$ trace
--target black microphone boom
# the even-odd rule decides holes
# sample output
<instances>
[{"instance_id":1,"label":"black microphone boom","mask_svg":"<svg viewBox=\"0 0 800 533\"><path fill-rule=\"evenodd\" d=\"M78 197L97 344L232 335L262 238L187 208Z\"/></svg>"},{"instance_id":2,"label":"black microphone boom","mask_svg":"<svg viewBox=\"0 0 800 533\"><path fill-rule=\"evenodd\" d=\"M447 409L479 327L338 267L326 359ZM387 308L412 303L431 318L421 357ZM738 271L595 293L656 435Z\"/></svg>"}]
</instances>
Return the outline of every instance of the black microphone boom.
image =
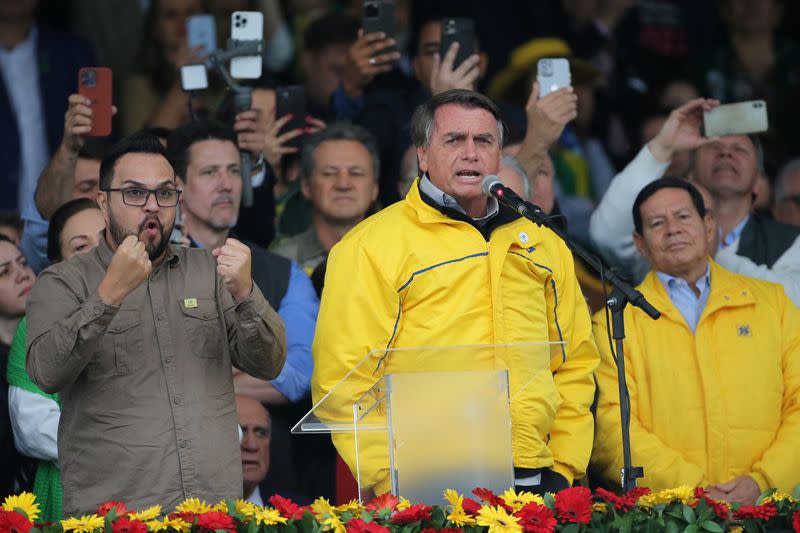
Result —
<instances>
[{"instance_id":1,"label":"black microphone boom","mask_svg":"<svg viewBox=\"0 0 800 533\"><path fill-rule=\"evenodd\" d=\"M481 185L484 193L495 198L502 203L517 212L524 217L532 220L540 224L540 216L542 221L547 218L546 214L537 206L524 200L520 197L511 189L505 186L500 178L495 175L488 175L483 178Z\"/></svg>"}]
</instances>

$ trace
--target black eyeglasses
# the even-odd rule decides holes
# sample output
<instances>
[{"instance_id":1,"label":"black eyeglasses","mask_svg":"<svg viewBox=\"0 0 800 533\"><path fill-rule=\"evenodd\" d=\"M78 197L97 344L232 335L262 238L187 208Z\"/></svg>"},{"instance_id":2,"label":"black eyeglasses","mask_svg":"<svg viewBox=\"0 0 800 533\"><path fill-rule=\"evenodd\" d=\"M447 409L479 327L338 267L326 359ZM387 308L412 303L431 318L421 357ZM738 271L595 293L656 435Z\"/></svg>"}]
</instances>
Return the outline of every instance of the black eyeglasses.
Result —
<instances>
[{"instance_id":1,"label":"black eyeglasses","mask_svg":"<svg viewBox=\"0 0 800 533\"><path fill-rule=\"evenodd\" d=\"M145 205L149 199L150 194L154 194L159 207L173 207L177 205L179 197L182 192L181 190L170 188L149 189L134 187L129 188L112 188L102 189L106 192L121 192L124 205L140 207Z\"/></svg>"}]
</instances>

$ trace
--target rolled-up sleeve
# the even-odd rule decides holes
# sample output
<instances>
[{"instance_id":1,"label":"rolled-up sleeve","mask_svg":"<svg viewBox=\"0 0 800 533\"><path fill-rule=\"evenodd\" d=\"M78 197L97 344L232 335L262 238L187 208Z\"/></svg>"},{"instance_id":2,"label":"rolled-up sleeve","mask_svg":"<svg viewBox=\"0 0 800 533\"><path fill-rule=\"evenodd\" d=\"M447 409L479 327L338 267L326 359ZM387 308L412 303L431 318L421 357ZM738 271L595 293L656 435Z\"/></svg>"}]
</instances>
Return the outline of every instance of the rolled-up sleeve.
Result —
<instances>
[{"instance_id":1,"label":"rolled-up sleeve","mask_svg":"<svg viewBox=\"0 0 800 533\"><path fill-rule=\"evenodd\" d=\"M233 365L254 377L267 380L275 379L283 368L286 358L286 344L284 324L277 312L271 308L257 285L253 282L253 291L248 297L238 302L234 301L221 279L217 278L218 294L223 304L229 346Z\"/></svg>"}]
</instances>

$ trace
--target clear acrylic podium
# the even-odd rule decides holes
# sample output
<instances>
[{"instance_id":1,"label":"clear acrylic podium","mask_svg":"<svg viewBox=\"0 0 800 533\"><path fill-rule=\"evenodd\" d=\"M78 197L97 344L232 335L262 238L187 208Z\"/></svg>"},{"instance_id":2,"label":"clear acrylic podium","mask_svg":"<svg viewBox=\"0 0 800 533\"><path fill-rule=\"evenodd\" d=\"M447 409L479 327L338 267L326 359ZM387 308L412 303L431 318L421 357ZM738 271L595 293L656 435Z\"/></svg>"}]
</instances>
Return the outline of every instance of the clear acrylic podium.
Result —
<instances>
[{"instance_id":1,"label":"clear acrylic podium","mask_svg":"<svg viewBox=\"0 0 800 533\"><path fill-rule=\"evenodd\" d=\"M521 343L510 344L415 348L372 351L352 368L292 429L292 433L331 433L340 453L350 465L358 484L361 499L370 499L375 489L390 481L391 492L415 502L437 503L442 501L442 490L450 487L466 495L477 486L502 492L513 485L512 421L511 404L524 400L524 423L514 420L514 432L535 427L549 427L558 399L550 369L551 356L561 358L563 343Z\"/></svg>"}]
</instances>

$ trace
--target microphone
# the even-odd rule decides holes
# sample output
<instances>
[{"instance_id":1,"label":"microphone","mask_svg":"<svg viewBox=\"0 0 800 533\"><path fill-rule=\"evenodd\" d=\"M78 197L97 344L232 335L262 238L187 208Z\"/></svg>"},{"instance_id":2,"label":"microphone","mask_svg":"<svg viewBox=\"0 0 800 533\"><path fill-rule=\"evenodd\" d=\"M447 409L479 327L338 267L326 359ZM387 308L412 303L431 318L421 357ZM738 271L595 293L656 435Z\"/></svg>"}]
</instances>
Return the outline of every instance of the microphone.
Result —
<instances>
[{"instance_id":1,"label":"microphone","mask_svg":"<svg viewBox=\"0 0 800 533\"><path fill-rule=\"evenodd\" d=\"M493 175L488 175L483 178L481 185L483 192L488 196L492 196L524 217L535 221L545 219L547 216L539 207L521 198L511 189L505 186L499 176Z\"/></svg>"}]
</instances>

